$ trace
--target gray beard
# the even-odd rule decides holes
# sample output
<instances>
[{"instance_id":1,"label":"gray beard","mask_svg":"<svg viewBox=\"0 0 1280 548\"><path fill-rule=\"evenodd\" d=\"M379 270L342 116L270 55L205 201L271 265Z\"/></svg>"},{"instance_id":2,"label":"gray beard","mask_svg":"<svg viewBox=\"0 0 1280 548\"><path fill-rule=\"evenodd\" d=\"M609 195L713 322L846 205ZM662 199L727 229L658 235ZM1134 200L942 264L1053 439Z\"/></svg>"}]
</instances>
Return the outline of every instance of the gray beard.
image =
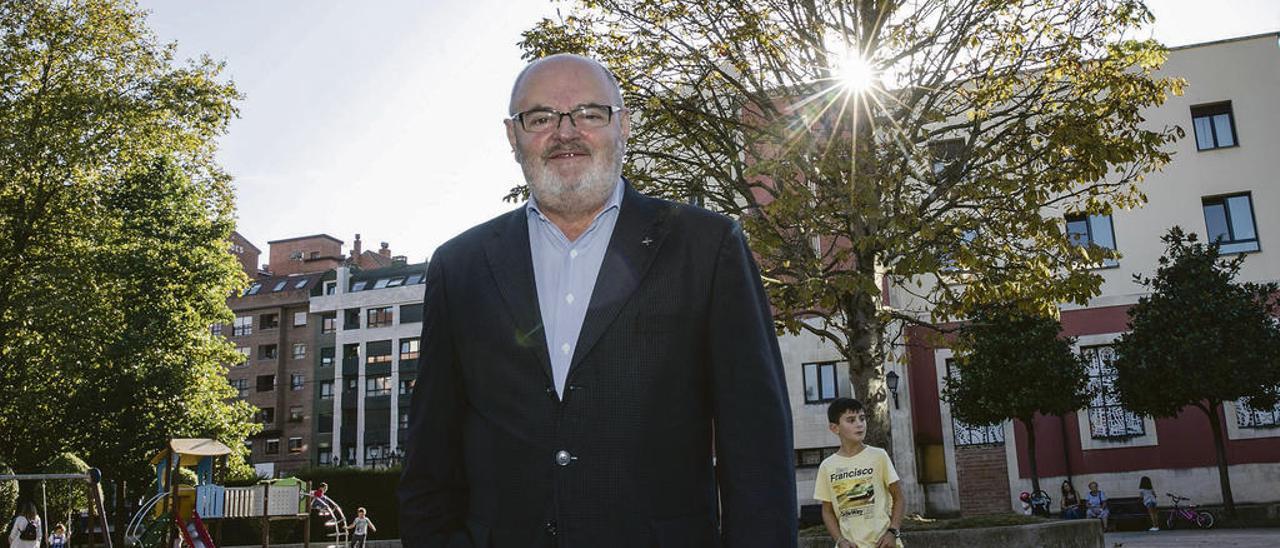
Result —
<instances>
[{"instance_id":1,"label":"gray beard","mask_svg":"<svg viewBox=\"0 0 1280 548\"><path fill-rule=\"evenodd\" d=\"M567 179L557 174L544 162L530 162L517 146L517 158L529 188L540 209L561 216L573 218L594 214L602 208L621 177L625 143L619 138L610 149L592 155L591 165L581 177L576 179Z\"/></svg>"}]
</instances>

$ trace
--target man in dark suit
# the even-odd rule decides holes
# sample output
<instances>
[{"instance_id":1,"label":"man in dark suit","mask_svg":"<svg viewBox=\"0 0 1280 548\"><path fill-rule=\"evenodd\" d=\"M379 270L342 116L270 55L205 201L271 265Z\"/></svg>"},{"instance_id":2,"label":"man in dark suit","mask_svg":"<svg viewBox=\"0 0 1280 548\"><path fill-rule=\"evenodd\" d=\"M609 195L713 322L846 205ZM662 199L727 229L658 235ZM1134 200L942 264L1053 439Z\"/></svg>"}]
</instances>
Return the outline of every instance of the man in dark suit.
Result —
<instances>
[{"instance_id":1,"label":"man in dark suit","mask_svg":"<svg viewBox=\"0 0 1280 548\"><path fill-rule=\"evenodd\" d=\"M426 283L421 369L413 397L400 499L402 540L408 547L790 547L798 543L791 417L780 356L766 296L742 231L734 221L702 209L645 197L621 179L621 168L630 125L616 79L593 59L561 54L531 63L516 80L506 132L533 195L528 205L473 228L439 247L430 263Z\"/></svg>"}]
</instances>

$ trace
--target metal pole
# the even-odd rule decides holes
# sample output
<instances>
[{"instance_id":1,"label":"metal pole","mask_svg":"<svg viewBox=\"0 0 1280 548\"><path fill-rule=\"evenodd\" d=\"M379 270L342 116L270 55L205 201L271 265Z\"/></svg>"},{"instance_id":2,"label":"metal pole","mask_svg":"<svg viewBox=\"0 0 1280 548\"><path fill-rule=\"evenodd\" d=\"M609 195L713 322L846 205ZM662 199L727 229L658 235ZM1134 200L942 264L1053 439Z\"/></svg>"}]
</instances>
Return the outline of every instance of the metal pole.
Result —
<instances>
[{"instance_id":1,"label":"metal pole","mask_svg":"<svg viewBox=\"0 0 1280 548\"><path fill-rule=\"evenodd\" d=\"M106 548L112 548L112 541L103 499L100 488L101 476L100 470L93 468L89 470L90 491L93 504L91 512L92 515L95 509L103 532L104 543ZM94 537L90 534L90 546L93 547Z\"/></svg>"}]
</instances>

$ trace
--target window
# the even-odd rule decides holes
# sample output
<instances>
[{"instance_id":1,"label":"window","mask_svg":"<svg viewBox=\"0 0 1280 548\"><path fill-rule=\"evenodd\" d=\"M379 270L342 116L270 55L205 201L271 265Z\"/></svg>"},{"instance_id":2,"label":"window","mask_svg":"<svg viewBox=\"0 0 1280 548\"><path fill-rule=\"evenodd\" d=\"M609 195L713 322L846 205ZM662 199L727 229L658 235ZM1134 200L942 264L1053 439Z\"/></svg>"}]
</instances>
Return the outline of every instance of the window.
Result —
<instances>
[{"instance_id":1,"label":"window","mask_svg":"<svg viewBox=\"0 0 1280 548\"><path fill-rule=\"evenodd\" d=\"M289 409L289 422L301 422L303 419L303 410L302 406L291 406Z\"/></svg>"},{"instance_id":2,"label":"window","mask_svg":"<svg viewBox=\"0 0 1280 548\"><path fill-rule=\"evenodd\" d=\"M423 317L423 304L418 304L400 305L400 320L401 324L421 322Z\"/></svg>"},{"instance_id":3,"label":"window","mask_svg":"<svg viewBox=\"0 0 1280 548\"><path fill-rule=\"evenodd\" d=\"M330 334L336 332L336 313L326 313L321 315L322 324L321 329L321 334Z\"/></svg>"},{"instance_id":4,"label":"window","mask_svg":"<svg viewBox=\"0 0 1280 548\"><path fill-rule=\"evenodd\" d=\"M353 445L345 447L346 458L348 465L353 465L356 461L356 447Z\"/></svg>"},{"instance_id":5,"label":"window","mask_svg":"<svg viewBox=\"0 0 1280 548\"><path fill-rule=\"evenodd\" d=\"M1072 214L1065 217L1068 237L1072 244L1083 247L1095 246L1109 250L1115 251L1116 247L1111 215L1092 215ZM1113 267L1119 264L1112 256L1102 260L1101 267Z\"/></svg>"},{"instance_id":6,"label":"window","mask_svg":"<svg viewBox=\"0 0 1280 548\"><path fill-rule=\"evenodd\" d=\"M422 282L423 278L423 274L413 274L408 276L405 282L405 285L413 285Z\"/></svg>"},{"instance_id":7,"label":"window","mask_svg":"<svg viewBox=\"0 0 1280 548\"><path fill-rule=\"evenodd\" d=\"M332 458L332 452L329 448L318 449L317 458L318 464L327 466L331 464Z\"/></svg>"},{"instance_id":8,"label":"window","mask_svg":"<svg viewBox=\"0 0 1280 548\"><path fill-rule=\"evenodd\" d=\"M799 449L795 449L796 460L794 465L798 468L815 468L819 466L824 459L838 451L840 447L830 447Z\"/></svg>"},{"instance_id":9,"label":"window","mask_svg":"<svg viewBox=\"0 0 1280 548\"><path fill-rule=\"evenodd\" d=\"M346 330L360 329L360 308L354 308L344 310L344 316L343 329Z\"/></svg>"},{"instance_id":10,"label":"window","mask_svg":"<svg viewBox=\"0 0 1280 548\"><path fill-rule=\"evenodd\" d=\"M271 438L266 440L266 447L265 454L279 454L279 438Z\"/></svg>"},{"instance_id":11,"label":"window","mask_svg":"<svg viewBox=\"0 0 1280 548\"><path fill-rule=\"evenodd\" d=\"M364 290L367 284L367 281L357 281L353 283L351 288L351 292L356 292Z\"/></svg>"},{"instance_id":12,"label":"window","mask_svg":"<svg viewBox=\"0 0 1280 548\"><path fill-rule=\"evenodd\" d=\"M322 347L320 350L320 367L332 367L335 359L335 347Z\"/></svg>"},{"instance_id":13,"label":"window","mask_svg":"<svg viewBox=\"0 0 1280 548\"><path fill-rule=\"evenodd\" d=\"M353 392L357 389L358 383L357 377L353 376L346 376L345 379L346 383L345 390L347 392Z\"/></svg>"},{"instance_id":14,"label":"window","mask_svg":"<svg viewBox=\"0 0 1280 548\"><path fill-rule=\"evenodd\" d=\"M280 291L284 289L289 282L286 280L281 280L273 287L272 292L276 292Z\"/></svg>"},{"instance_id":15,"label":"window","mask_svg":"<svg viewBox=\"0 0 1280 548\"><path fill-rule=\"evenodd\" d=\"M415 379L409 379L405 380L401 380L399 383L399 395L404 396L412 395L412 391L415 384Z\"/></svg>"},{"instance_id":16,"label":"window","mask_svg":"<svg viewBox=\"0 0 1280 548\"><path fill-rule=\"evenodd\" d=\"M288 440L288 449L290 453L301 453L303 449L302 438L300 437L290 437Z\"/></svg>"},{"instance_id":17,"label":"window","mask_svg":"<svg viewBox=\"0 0 1280 548\"><path fill-rule=\"evenodd\" d=\"M1086 359L1089 378L1089 389L1095 394L1089 405L1088 412L1091 438L1097 439L1128 438L1145 435L1145 426L1141 417L1122 407L1114 387L1116 371L1113 365L1115 358L1114 348L1110 346L1083 347L1082 353Z\"/></svg>"},{"instance_id":18,"label":"window","mask_svg":"<svg viewBox=\"0 0 1280 548\"><path fill-rule=\"evenodd\" d=\"M386 288L390 280L389 278L381 278L376 281L374 285L373 289L381 289Z\"/></svg>"},{"instance_id":19,"label":"window","mask_svg":"<svg viewBox=\"0 0 1280 548\"><path fill-rule=\"evenodd\" d=\"M305 384L305 374L301 373L292 373L290 376L290 387L291 391L298 391L302 390Z\"/></svg>"},{"instance_id":20,"label":"window","mask_svg":"<svg viewBox=\"0 0 1280 548\"><path fill-rule=\"evenodd\" d=\"M372 341L367 344L366 349L367 355L366 360L366 365L389 364L392 360L392 349L390 340Z\"/></svg>"},{"instance_id":21,"label":"window","mask_svg":"<svg viewBox=\"0 0 1280 548\"><path fill-rule=\"evenodd\" d=\"M275 375L259 375L256 379L256 390L260 392L274 391L275 387Z\"/></svg>"},{"instance_id":22,"label":"window","mask_svg":"<svg viewBox=\"0 0 1280 548\"><path fill-rule=\"evenodd\" d=\"M376 376L371 376L366 378L366 397L389 396L391 391L391 382L390 375L380 375Z\"/></svg>"},{"instance_id":23,"label":"window","mask_svg":"<svg viewBox=\"0 0 1280 548\"><path fill-rule=\"evenodd\" d=\"M262 286L260 283L255 282L249 286L245 292L245 296L256 295L261 290Z\"/></svg>"},{"instance_id":24,"label":"window","mask_svg":"<svg viewBox=\"0 0 1280 548\"><path fill-rule=\"evenodd\" d=\"M336 292L336 281L326 281L324 284L324 295L334 295Z\"/></svg>"},{"instance_id":25,"label":"window","mask_svg":"<svg viewBox=\"0 0 1280 548\"><path fill-rule=\"evenodd\" d=\"M319 385L319 397L323 400L332 399L334 392L334 386L333 381L321 381Z\"/></svg>"},{"instance_id":26,"label":"window","mask_svg":"<svg viewBox=\"0 0 1280 548\"><path fill-rule=\"evenodd\" d=\"M304 279L298 281L294 284L293 289L301 289L305 287L309 281L310 280Z\"/></svg>"},{"instance_id":27,"label":"window","mask_svg":"<svg viewBox=\"0 0 1280 548\"><path fill-rule=\"evenodd\" d=\"M1236 407L1237 425L1242 428L1269 428L1280 427L1280 403L1268 409L1255 408L1247 404L1247 398L1241 398L1235 402Z\"/></svg>"},{"instance_id":28,"label":"window","mask_svg":"<svg viewBox=\"0 0 1280 548\"><path fill-rule=\"evenodd\" d=\"M279 324L279 315L274 313L269 314L264 314L260 316L259 328L265 330L278 328Z\"/></svg>"},{"instance_id":29,"label":"window","mask_svg":"<svg viewBox=\"0 0 1280 548\"><path fill-rule=\"evenodd\" d=\"M1233 147L1238 144L1234 127L1234 120L1231 101L1191 107L1191 112L1196 140L1197 150L1209 150L1219 148Z\"/></svg>"},{"instance_id":30,"label":"window","mask_svg":"<svg viewBox=\"0 0 1280 548\"><path fill-rule=\"evenodd\" d=\"M296 343L292 345L292 359L297 360L304 359L306 356L306 349L307 347L305 343Z\"/></svg>"},{"instance_id":31,"label":"window","mask_svg":"<svg viewBox=\"0 0 1280 548\"><path fill-rule=\"evenodd\" d=\"M299 311L294 313L293 320L293 326L296 327L307 326L307 317L308 313L305 311Z\"/></svg>"},{"instance_id":32,"label":"window","mask_svg":"<svg viewBox=\"0 0 1280 548\"><path fill-rule=\"evenodd\" d=\"M837 397L837 379L836 362L823 362L821 363L808 363L803 365L805 403L818 403L831 401Z\"/></svg>"},{"instance_id":33,"label":"window","mask_svg":"<svg viewBox=\"0 0 1280 548\"><path fill-rule=\"evenodd\" d=\"M251 316L239 316L235 318L233 325L233 336L244 336L251 335L253 331L252 328L252 322L253 320Z\"/></svg>"},{"instance_id":34,"label":"window","mask_svg":"<svg viewBox=\"0 0 1280 548\"><path fill-rule=\"evenodd\" d=\"M259 359L276 359L278 356L278 346L275 344L269 344L267 345L259 345Z\"/></svg>"},{"instance_id":35,"label":"window","mask_svg":"<svg viewBox=\"0 0 1280 548\"><path fill-rule=\"evenodd\" d=\"M392 307L388 306L386 307L372 308L367 311L366 327L373 328L391 326L393 322L393 316Z\"/></svg>"},{"instance_id":36,"label":"window","mask_svg":"<svg viewBox=\"0 0 1280 548\"><path fill-rule=\"evenodd\" d=\"M213 324L211 327L211 334L216 337L219 337L223 335L223 324Z\"/></svg>"},{"instance_id":37,"label":"window","mask_svg":"<svg viewBox=\"0 0 1280 548\"><path fill-rule=\"evenodd\" d=\"M320 414L318 417L318 425L317 423L318 432L323 433L333 433L334 415L330 413L327 414Z\"/></svg>"},{"instance_id":38,"label":"window","mask_svg":"<svg viewBox=\"0 0 1280 548\"><path fill-rule=\"evenodd\" d=\"M230 379L230 383L233 388L236 389L238 398L246 398L249 393L248 379Z\"/></svg>"},{"instance_id":39,"label":"window","mask_svg":"<svg viewBox=\"0 0 1280 548\"><path fill-rule=\"evenodd\" d=\"M274 423L274 407L266 407L260 409L258 413L258 422L264 424L269 425Z\"/></svg>"},{"instance_id":40,"label":"window","mask_svg":"<svg viewBox=\"0 0 1280 548\"><path fill-rule=\"evenodd\" d=\"M1221 252L1225 254L1255 252L1260 249L1251 202L1251 194L1245 193L1236 195L1202 198L1202 204L1207 230L1207 241L1219 243Z\"/></svg>"},{"instance_id":41,"label":"window","mask_svg":"<svg viewBox=\"0 0 1280 548\"><path fill-rule=\"evenodd\" d=\"M970 425L952 417L953 438L955 447L1000 444L1004 444L1004 430L1001 424L980 426ZM960 377L960 370L956 365L954 359L946 359L946 375L948 379Z\"/></svg>"},{"instance_id":42,"label":"window","mask_svg":"<svg viewBox=\"0 0 1280 548\"><path fill-rule=\"evenodd\" d=\"M407 429L409 425L409 413L407 408L400 408L398 414L398 429Z\"/></svg>"},{"instance_id":43,"label":"window","mask_svg":"<svg viewBox=\"0 0 1280 548\"><path fill-rule=\"evenodd\" d=\"M404 284L404 277L394 277L389 280L386 287L396 287L400 286Z\"/></svg>"},{"instance_id":44,"label":"window","mask_svg":"<svg viewBox=\"0 0 1280 548\"><path fill-rule=\"evenodd\" d=\"M251 357L252 351L249 347L238 347L236 351L243 355L243 359L235 365L245 365Z\"/></svg>"},{"instance_id":45,"label":"window","mask_svg":"<svg viewBox=\"0 0 1280 548\"><path fill-rule=\"evenodd\" d=\"M402 361L416 359L419 357L420 347L420 339L416 337L414 338L400 339L400 360Z\"/></svg>"}]
</instances>

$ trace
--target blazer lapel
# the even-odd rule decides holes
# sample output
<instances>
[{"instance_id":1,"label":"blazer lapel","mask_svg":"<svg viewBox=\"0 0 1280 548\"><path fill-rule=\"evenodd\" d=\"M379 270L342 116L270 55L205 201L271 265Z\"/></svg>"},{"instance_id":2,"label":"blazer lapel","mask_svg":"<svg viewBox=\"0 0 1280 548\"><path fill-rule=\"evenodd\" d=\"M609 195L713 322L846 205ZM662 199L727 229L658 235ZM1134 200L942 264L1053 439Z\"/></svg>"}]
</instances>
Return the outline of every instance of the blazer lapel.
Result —
<instances>
[{"instance_id":1,"label":"blazer lapel","mask_svg":"<svg viewBox=\"0 0 1280 548\"><path fill-rule=\"evenodd\" d=\"M537 358L549 383L553 379L537 295L529 241L526 209L522 207L510 213L507 222L501 224L485 244L486 257L497 286L512 316L516 331L514 337L517 345L529 349Z\"/></svg>"},{"instance_id":2,"label":"blazer lapel","mask_svg":"<svg viewBox=\"0 0 1280 548\"><path fill-rule=\"evenodd\" d=\"M582 362L605 332L644 277L665 237L662 210L658 201L640 194L627 183L621 204L618 218L601 266L567 376L571 381Z\"/></svg>"}]
</instances>

